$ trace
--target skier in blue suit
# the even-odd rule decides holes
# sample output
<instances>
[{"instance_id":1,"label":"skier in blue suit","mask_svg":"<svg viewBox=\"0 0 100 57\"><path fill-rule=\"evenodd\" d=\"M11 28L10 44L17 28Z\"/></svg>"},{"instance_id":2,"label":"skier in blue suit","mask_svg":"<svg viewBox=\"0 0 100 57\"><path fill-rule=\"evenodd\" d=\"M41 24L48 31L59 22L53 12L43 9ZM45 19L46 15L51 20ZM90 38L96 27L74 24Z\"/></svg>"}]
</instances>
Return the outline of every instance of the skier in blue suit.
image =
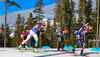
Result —
<instances>
[{"instance_id":1,"label":"skier in blue suit","mask_svg":"<svg viewBox=\"0 0 100 57\"><path fill-rule=\"evenodd\" d=\"M83 26L79 29L80 30L76 32L77 43L75 44L73 49L72 52L75 53L75 49L80 42L82 43L81 52L80 56L81 54L82 56L86 54L83 53L84 49L84 44L85 46L84 38L84 34L88 33L90 29L91 30L93 27L91 25L90 26L88 22L87 24Z\"/></svg>"}]
</instances>

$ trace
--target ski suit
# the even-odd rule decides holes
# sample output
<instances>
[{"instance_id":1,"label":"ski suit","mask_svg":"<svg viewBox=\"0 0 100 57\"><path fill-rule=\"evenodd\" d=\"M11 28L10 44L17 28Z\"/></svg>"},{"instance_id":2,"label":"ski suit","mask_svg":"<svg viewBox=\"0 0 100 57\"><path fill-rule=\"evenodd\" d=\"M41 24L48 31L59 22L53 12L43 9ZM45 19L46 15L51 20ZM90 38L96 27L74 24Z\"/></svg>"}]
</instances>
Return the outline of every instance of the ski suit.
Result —
<instances>
[{"instance_id":1,"label":"ski suit","mask_svg":"<svg viewBox=\"0 0 100 57\"><path fill-rule=\"evenodd\" d=\"M77 42L74 46L74 48L72 50L73 53L75 53L75 49L80 42L82 43L82 46L80 55L82 56L86 55L83 53L84 49L84 44L85 46L84 38L84 34L88 33L90 29L91 30L93 28L90 24L89 26L88 23L86 25L81 27L81 29L79 29L79 30L76 34Z\"/></svg>"},{"instance_id":2,"label":"ski suit","mask_svg":"<svg viewBox=\"0 0 100 57\"><path fill-rule=\"evenodd\" d=\"M58 45L59 49L62 43L63 43L62 47L64 47L65 43L65 41L63 37L64 35L63 36L63 31L60 31L58 34L58 39L60 42L59 47Z\"/></svg>"},{"instance_id":3,"label":"ski suit","mask_svg":"<svg viewBox=\"0 0 100 57\"><path fill-rule=\"evenodd\" d=\"M0 36L4 35L4 31L3 33L2 29L0 29Z\"/></svg>"},{"instance_id":4,"label":"ski suit","mask_svg":"<svg viewBox=\"0 0 100 57\"><path fill-rule=\"evenodd\" d=\"M29 32L29 33L27 37L22 43L23 44L29 40L32 35L35 40L35 47L37 47L38 43L38 39L37 32L39 31L43 32L44 30L44 26L42 24L38 24L34 26Z\"/></svg>"},{"instance_id":5,"label":"ski suit","mask_svg":"<svg viewBox=\"0 0 100 57\"><path fill-rule=\"evenodd\" d=\"M26 39L29 32L29 30L24 30L21 35L22 42L23 41ZM24 43L27 45L28 43L29 42ZM19 43L22 44L22 43L23 42Z\"/></svg>"},{"instance_id":6,"label":"ski suit","mask_svg":"<svg viewBox=\"0 0 100 57\"><path fill-rule=\"evenodd\" d=\"M74 47L75 49L80 42L82 43L82 49L84 49L85 42L84 41L84 34L85 34L89 31L88 26L85 26L81 27L81 29L77 32L76 36L77 40L77 42Z\"/></svg>"},{"instance_id":7,"label":"ski suit","mask_svg":"<svg viewBox=\"0 0 100 57\"><path fill-rule=\"evenodd\" d=\"M58 35L57 36L59 41L60 41L58 48L59 51L60 49L60 47L63 42L62 49L63 50L65 43L65 41L63 37L65 36L65 33L64 32L66 31L62 30L58 33Z\"/></svg>"},{"instance_id":8,"label":"ski suit","mask_svg":"<svg viewBox=\"0 0 100 57\"><path fill-rule=\"evenodd\" d=\"M0 34L2 34L2 29L0 29Z\"/></svg>"}]
</instances>

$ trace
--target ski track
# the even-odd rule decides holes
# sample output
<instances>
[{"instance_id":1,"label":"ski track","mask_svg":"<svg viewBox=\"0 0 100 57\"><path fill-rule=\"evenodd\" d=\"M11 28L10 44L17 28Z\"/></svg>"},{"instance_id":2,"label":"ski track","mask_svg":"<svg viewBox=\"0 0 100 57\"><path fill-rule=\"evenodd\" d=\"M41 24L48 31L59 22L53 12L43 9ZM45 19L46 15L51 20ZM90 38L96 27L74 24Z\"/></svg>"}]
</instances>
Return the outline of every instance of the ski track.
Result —
<instances>
[{"instance_id":1,"label":"ski track","mask_svg":"<svg viewBox=\"0 0 100 57\"><path fill-rule=\"evenodd\" d=\"M32 52L32 49L28 50L23 49L19 51L17 48L0 48L0 57L83 57L83 56L74 56L74 54L71 53L64 53L64 52L56 51L57 50L57 48L51 48L51 49L40 49L40 48L37 48L37 50L42 53L34 53ZM100 57L100 52L96 52L96 51L90 51L92 48L87 48L84 50L84 52L87 56L90 56L90 57ZM77 54L80 54L81 49L80 48L76 48L76 51L75 51ZM71 51L71 50L68 50L68 51ZM84 57L85 57L85 56Z\"/></svg>"}]
</instances>

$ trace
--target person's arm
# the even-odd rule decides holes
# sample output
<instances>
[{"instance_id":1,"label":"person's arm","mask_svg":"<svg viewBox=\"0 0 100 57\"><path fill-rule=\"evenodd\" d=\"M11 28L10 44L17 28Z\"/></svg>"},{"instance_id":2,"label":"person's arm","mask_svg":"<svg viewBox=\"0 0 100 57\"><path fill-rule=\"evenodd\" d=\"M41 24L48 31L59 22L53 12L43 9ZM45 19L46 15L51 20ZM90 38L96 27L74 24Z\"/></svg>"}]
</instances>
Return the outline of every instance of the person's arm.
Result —
<instances>
[{"instance_id":1,"label":"person's arm","mask_svg":"<svg viewBox=\"0 0 100 57\"><path fill-rule=\"evenodd\" d=\"M82 29L83 28L89 24L90 23L87 23L78 30L81 31Z\"/></svg>"},{"instance_id":2,"label":"person's arm","mask_svg":"<svg viewBox=\"0 0 100 57\"><path fill-rule=\"evenodd\" d=\"M59 32L57 36L60 37L61 37L60 32Z\"/></svg>"},{"instance_id":3,"label":"person's arm","mask_svg":"<svg viewBox=\"0 0 100 57\"><path fill-rule=\"evenodd\" d=\"M43 34L44 30L44 27L41 31L40 29L40 34Z\"/></svg>"}]
</instances>

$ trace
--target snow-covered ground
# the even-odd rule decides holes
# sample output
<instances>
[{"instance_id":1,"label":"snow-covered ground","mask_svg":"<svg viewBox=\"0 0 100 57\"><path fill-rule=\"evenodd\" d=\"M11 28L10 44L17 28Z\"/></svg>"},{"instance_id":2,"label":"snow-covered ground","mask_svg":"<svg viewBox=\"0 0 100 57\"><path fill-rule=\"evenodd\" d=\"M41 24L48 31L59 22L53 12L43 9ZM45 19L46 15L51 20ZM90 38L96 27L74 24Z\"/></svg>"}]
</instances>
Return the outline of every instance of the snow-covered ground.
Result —
<instances>
[{"instance_id":1,"label":"snow-covered ground","mask_svg":"<svg viewBox=\"0 0 100 57\"><path fill-rule=\"evenodd\" d=\"M36 49L40 52L43 52L41 53L33 53L32 50L22 50L20 51L16 48L0 48L0 57L83 57L81 56L75 56L71 53L67 53L59 52L55 51L58 49L53 48L55 49L51 48L53 49L38 49L40 48ZM100 57L100 52L91 51L90 52L91 48L86 48L84 52L84 53L90 57ZM82 49L77 48L76 51L76 53L80 54L80 50ZM71 51L70 49L69 51Z\"/></svg>"}]
</instances>

